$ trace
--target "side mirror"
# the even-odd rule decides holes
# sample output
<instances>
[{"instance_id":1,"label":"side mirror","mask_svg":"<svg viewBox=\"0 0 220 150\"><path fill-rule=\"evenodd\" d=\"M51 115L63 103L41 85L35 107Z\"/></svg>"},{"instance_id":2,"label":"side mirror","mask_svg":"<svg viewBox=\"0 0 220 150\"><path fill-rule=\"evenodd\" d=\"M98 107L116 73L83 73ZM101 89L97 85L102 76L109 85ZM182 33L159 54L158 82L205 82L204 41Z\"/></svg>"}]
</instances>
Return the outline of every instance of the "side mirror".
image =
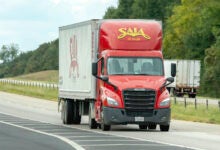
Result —
<instances>
[{"instance_id":1,"label":"side mirror","mask_svg":"<svg viewBox=\"0 0 220 150\"><path fill-rule=\"evenodd\" d=\"M97 68L97 63L92 63L92 74L93 76L97 76L97 70L98 66Z\"/></svg>"},{"instance_id":2,"label":"side mirror","mask_svg":"<svg viewBox=\"0 0 220 150\"><path fill-rule=\"evenodd\" d=\"M175 63L171 63L171 76L174 77L176 76L176 64Z\"/></svg>"}]
</instances>

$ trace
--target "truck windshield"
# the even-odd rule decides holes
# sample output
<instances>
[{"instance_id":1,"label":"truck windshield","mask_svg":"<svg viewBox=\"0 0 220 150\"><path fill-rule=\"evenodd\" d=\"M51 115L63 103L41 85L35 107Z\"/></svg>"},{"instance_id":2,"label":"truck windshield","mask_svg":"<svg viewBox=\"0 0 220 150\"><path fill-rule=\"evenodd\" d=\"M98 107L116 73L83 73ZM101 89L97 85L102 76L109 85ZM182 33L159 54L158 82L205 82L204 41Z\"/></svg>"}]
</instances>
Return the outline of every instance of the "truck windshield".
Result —
<instances>
[{"instance_id":1,"label":"truck windshield","mask_svg":"<svg viewBox=\"0 0 220 150\"><path fill-rule=\"evenodd\" d=\"M109 75L154 75L159 76L163 75L163 64L161 58L153 57L150 58L148 57L109 57L107 63L107 70Z\"/></svg>"}]
</instances>

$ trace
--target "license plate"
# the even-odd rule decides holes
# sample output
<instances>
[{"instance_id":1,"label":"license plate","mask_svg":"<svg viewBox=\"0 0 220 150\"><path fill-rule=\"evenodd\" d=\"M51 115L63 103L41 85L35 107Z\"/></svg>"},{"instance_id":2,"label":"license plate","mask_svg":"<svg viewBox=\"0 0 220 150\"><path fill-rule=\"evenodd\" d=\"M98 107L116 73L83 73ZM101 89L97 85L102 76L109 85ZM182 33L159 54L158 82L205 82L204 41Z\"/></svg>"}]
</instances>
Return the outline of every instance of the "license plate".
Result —
<instances>
[{"instance_id":1,"label":"license plate","mask_svg":"<svg viewBox=\"0 0 220 150\"><path fill-rule=\"evenodd\" d=\"M138 122L144 122L144 117L135 117L135 121Z\"/></svg>"}]
</instances>

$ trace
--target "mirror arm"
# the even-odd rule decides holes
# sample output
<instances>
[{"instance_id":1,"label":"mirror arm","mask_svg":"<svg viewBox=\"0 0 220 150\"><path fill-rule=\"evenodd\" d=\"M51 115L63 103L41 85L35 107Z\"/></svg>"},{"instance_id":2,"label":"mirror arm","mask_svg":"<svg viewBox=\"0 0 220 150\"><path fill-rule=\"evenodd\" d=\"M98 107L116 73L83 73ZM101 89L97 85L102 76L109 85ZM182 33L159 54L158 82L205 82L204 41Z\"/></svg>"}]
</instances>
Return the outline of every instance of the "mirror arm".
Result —
<instances>
[{"instance_id":1,"label":"mirror arm","mask_svg":"<svg viewBox=\"0 0 220 150\"><path fill-rule=\"evenodd\" d=\"M164 84L160 87L160 91L163 90L161 89L169 85L175 81L173 81L168 83L164 82Z\"/></svg>"},{"instance_id":2,"label":"mirror arm","mask_svg":"<svg viewBox=\"0 0 220 150\"><path fill-rule=\"evenodd\" d=\"M102 80L104 82L105 82L110 85L115 89L113 90L118 90L118 87L111 83L111 82L103 80L103 78L98 76L95 76L96 78Z\"/></svg>"}]
</instances>

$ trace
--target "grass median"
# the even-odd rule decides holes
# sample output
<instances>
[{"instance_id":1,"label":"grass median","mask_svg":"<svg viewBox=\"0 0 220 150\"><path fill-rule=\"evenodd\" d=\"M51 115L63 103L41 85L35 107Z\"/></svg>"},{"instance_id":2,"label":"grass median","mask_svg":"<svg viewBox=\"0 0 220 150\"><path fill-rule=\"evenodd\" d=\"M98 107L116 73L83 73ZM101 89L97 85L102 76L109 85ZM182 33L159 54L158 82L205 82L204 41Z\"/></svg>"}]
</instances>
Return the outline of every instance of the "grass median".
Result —
<instances>
[{"instance_id":1,"label":"grass median","mask_svg":"<svg viewBox=\"0 0 220 150\"><path fill-rule=\"evenodd\" d=\"M28 96L44 99L48 100L57 101L58 95L58 89L54 88L38 87L30 86L18 85L8 84L0 83L0 90L6 92L18 94Z\"/></svg>"},{"instance_id":2,"label":"grass median","mask_svg":"<svg viewBox=\"0 0 220 150\"><path fill-rule=\"evenodd\" d=\"M216 124L220 124L220 111L218 106L216 105L209 105L208 109L207 109L205 104L197 104L197 108L195 110L195 105L192 103L187 103L186 108L185 107L183 102L177 102L177 104L174 104L174 102L172 102L172 114L171 112L172 119L182 120L198 122L211 123Z\"/></svg>"}]
</instances>

